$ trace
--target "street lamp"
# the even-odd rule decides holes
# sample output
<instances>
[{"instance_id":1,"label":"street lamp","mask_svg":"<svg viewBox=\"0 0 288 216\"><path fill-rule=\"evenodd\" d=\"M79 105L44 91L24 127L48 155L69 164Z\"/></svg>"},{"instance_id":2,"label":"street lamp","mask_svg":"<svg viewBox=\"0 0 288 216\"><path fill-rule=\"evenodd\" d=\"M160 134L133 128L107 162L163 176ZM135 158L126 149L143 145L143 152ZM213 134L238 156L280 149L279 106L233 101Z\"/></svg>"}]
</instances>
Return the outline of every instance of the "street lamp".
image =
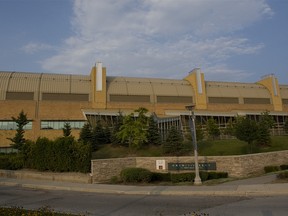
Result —
<instances>
[{"instance_id":1,"label":"street lamp","mask_svg":"<svg viewBox=\"0 0 288 216\"><path fill-rule=\"evenodd\" d=\"M194 112L195 105L189 105L184 107L188 110L189 110L189 124L191 132L192 139L194 148L194 152L195 168L195 175L194 184L196 185L200 185L202 184L201 179L199 173L198 156L197 140L196 135L195 119Z\"/></svg>"}]
</instances>

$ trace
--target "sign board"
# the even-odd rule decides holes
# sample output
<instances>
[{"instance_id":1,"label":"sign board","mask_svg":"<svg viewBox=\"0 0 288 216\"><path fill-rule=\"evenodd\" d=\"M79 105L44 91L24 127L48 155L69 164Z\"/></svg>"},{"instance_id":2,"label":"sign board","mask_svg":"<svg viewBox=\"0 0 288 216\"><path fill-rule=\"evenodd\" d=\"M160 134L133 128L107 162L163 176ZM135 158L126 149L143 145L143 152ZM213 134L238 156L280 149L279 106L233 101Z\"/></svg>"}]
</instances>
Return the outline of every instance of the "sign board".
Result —
<instances>
[{"instance_id":1,"label":"sign board","mask_svg":"<svg viewBox=\"0 0 288 216\"><path fill-rule=\"evenodd\" d=\"M166 169L165 164L165 160L156 160L156 169L159 170L165 170Z\"/></svg>"},{"instance_id":2,"label":"sign board","mask_svg":"<svg viewBox=\"0 0 288 216\"><path fill-rule=\"evenodd\" d=\"M168 170L174 171L183 170L195 170L195 164L193 163L168 163ZM200 163L198 164L199 168L199 170L216 170L216 162L207 162L205 163Z\"/></svg>"}]
</instances>

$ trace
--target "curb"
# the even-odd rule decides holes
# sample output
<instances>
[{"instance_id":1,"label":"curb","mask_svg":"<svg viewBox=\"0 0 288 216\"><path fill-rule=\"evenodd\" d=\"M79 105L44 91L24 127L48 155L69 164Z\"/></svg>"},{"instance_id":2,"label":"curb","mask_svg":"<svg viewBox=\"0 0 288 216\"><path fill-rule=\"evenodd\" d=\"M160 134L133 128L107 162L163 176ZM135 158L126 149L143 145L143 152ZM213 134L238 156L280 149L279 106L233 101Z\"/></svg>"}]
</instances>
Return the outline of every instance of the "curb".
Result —
<instances>
[{"instance_id":1,"label":"curb","mask_svg":"<svg viewBox=\"0 0 288 216\"><path fill-rule=\"evenodd\" d=\"M77 192L83 192L109 194L134 195L146 195L185 196L189 196L193 195L198 196L273 196L288 195L288 183L278 184L241 185L237 186L219 186L213 190L213 186L208 186L193 187L193 190L187 190L187 187L181 189L181 187L177 188L172 186L170 187L160 188L156 186L151 188L139 187L129 187L121 186L122 189L109 185L107 189L107 185L92 185L87 185L83 187L77 185L69 186L46 184L21 183L17 182L8 182L2 181L0 185L7 186L13 186L33 189L52 190L72 191Z\"/></svg>"}]
</instances>

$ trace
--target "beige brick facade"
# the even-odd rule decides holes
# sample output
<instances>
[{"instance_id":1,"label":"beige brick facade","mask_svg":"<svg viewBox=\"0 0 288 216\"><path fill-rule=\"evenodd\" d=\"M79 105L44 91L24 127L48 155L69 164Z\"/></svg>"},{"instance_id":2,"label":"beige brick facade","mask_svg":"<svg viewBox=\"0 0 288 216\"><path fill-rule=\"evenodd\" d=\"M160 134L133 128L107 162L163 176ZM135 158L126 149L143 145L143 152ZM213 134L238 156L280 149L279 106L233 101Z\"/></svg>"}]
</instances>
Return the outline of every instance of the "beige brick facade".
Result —
<instances>
[{"instance_id":1,"label":"beige brick facade","mask_svg":"<svg viewBox=\"0 0 288 216\"><path fill-rule=\"evenodd\" d=\"M193 70L183 80L176 80L149 78L113 77L106 76L106 68L101 65L102 71L95 65L91 70L90 75L39 74L16 72L0 72L0 147L7 147L11 144L7 137L11 137L15 134L15 130L1 129L1 122L10 121L12 116L16 117L23 110L32 124L32 130L26 130L25 138L34 140L42 136L53 138L62 135L62 129L41 129L41 121L85 121L87 112L97 115L106 115L107 112L116 113L120 111L131 112L140 107L146 107L150 113L154 113L160 117L172 117L190 114L184 107L191 104L196 104L195 115L212 116L253 114L258 115L262 112L269 111L276 116L280 116L281 125L288 115L288 85L279 85L277 79L273 76L268 76L256 83L211 82L205 81L203 73L198 69ZM79 137L79 129L72 130L75 137ZM97 72L101 72L101 76L97 76ZM97 90L97 85L102 86ZM101 81L96 79L102 77Z\"/></svg>"}]
</instances>

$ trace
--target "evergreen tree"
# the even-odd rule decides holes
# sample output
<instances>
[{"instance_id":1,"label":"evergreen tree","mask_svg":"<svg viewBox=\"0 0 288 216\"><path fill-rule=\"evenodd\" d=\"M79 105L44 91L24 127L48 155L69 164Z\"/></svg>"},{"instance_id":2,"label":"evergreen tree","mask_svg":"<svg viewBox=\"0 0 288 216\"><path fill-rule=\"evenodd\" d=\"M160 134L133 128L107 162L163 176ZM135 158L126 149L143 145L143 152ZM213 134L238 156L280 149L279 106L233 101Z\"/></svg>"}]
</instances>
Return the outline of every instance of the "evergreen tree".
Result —
<instances>
[{"instance_id":1,"label":"evergreen tree","mask_svg":"<svg viewBox=\"0 0 288 216\"><path fill-rule=\"evenodd\" d=\"M121 143L121 139L118 138L117 134L120 130L120 129L123 124L124 117L123 116L121 112L120 111L118 116L117 116L112 129L111 139L111 143L114 145L122 144Z\"/></svg>"},{"instance_id":2,"label":"evergreen tree","mask_svg":"<svg viewBox=\"0 0 288 216\"><path fill-rule=\"evenodd\" d=\"M89 143L92 144L92 134L91 127L89 123L85 123L83 127L80 132L79 139L79 141L81 141L85 144Z\"/></svg>"},{"instance_id":3,"label":"evergreen tree","mask_svg":"<svg viewBox=\"0 0 288 216\"><path fill-rule=\"evenodd\" d=\"M204 139L204 132L202 128L201 124L197 124L197 121L196 123L196 137L197 141L200 141Z\"/></svg>"},{"instance_id":4,"label":"evergreen tree","mask_svg":"<svg viewBox=\"0 0 288 216\"><path fill-rule=\"evenodd\" d=\"M103 144L107 144L107 138L103 127L100 121L98 121L96 125L93 129L92 134L92 146L93 150L97 150L98 146Z\"/></svg>"},{"instance_id":5,"label":"evergreen tree","mask_svg":"<svg viewBox=\"0 0 288 216\"><path fill-rule=\"evenodd\" d=\"M72 131L71 126L69 122L65 122L64 126L62 130L63 130L63 136L66 137L70 136L71 134L71 129Z\"/></svg>"},{"instance_id":6,"label":"evergreen tree","mask_svg":"<svg viewBox=\"0 0 288 216\"><path fill-rule=\"evenodd\" d=\"M212 139L218 138L220 135L220 130L216 122L213 118L209 118L207 122L207 131L209 135L209 137L212 137Z\"/></svg>"},{"instance_id":7,"label":"evergreen tree","mask_svg":"<svg viewBox=\"0 0 288 216\"><path fill-rule=\"evenodd\" d=\"M226 135L234 136L235 132L234 131L234 123L231 117L228 121L226 128L224 132Z\"/></svg>"},{"instance_id":8,"label":"evergreen tree","mask_svg":"<svg viewBox=\"0 0 288 216\"><path fill-rule=\"evenodd\" d=\"M147 137L148 143L154 145L160 145L161 143L161 138L160 133L158 128L157 123L154 119L153 115L151 115L148 120L148 129L147 133L148 131Z\"/></svg>"},{"instance_id":9,"label":"evergreen tree","mask_svg":"<svg viewBox=\"0 0 288 216\"><path fill-rule=\"evenodd\" d=\"M259 120L258 125L257 142L258 144L263 146L268 145L271 143L271 138L270 129L273 127L274 123L273 117L270 114L269 116L269 112L263 112L260 117L260 122Z\"/></svg>"},{"instance_id":10,"label":"evergreen tree","mask_svg":"<svg viewBox=\"0 0 288 216\"><path fill-rule=\"evenodd\" d=\"M12 118L13 121L16 122L17 126L16 133L14 137L12 138L6 138L8 139L12 142L11 147L13 148L21 151L26 141L26 140L24 137L24 132L25 134L24 127L25 125L29 123L28 119L27 118L27 114L25 114L23 110L19 113L19 114L17 118L13 117Z\"/></svg>"},{"instance_id":11,"label":"evergreen tree","mask_svg":"<svg viewBox=\"0 0 288 216\"><path fill-rule=\"evenodd\" d=\"M284 130L287 134L288 132L288 118L287 118L284 124Z\"/></svg>"},{"instance_id":12,"label":"evergreen tree","mask_svg":"<svg viewBox=\"0 0 288 216\"><path fill-rule=\"evenodd\" d=\"M169 131L166 139L163 145L163 149L164 153L169 154L177 155L180 153L182 145L183 140L181 132L174 126L172 126Z\"/></svg>"},{"instance_id":13,"label":"evergreen tree","mask_svg":"<svg viewBox=\"0 0 288 216\"><path fill-rule=\"evenodd\" d=\"M109 127L108 126L104 127L104 131L103 129L105 139L105 143L104 144L112 143L111 142L111 131Z\"/></svg>"}]
</instances>

